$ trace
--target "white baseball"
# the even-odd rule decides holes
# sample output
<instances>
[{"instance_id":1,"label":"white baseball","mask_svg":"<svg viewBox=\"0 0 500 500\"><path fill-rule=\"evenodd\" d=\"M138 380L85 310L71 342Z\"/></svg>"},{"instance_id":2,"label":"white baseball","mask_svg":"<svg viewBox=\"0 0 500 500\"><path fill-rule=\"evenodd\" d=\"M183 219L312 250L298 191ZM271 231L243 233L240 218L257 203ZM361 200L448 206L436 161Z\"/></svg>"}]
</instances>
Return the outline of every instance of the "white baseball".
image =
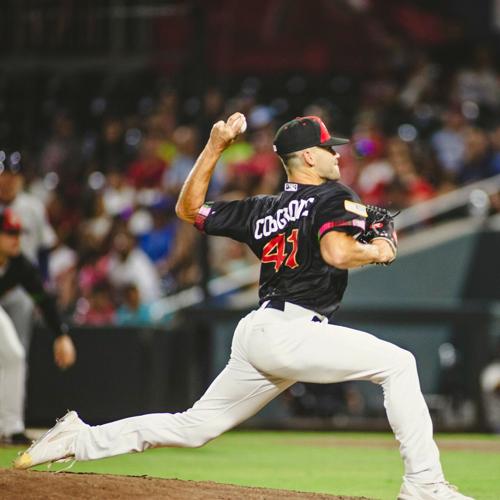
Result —
<instances>
[{"instance_id":1,"label":"white baseball","mask_svg":"<svg viewBox=\"0 0 500 500\"><path fill-rule=\"evenodd\" d=\"M243 114L243 119L241 127L239 132L240 134L245 132L247 128L247 122L245 117Z\"/></svg>"}]
</instances>

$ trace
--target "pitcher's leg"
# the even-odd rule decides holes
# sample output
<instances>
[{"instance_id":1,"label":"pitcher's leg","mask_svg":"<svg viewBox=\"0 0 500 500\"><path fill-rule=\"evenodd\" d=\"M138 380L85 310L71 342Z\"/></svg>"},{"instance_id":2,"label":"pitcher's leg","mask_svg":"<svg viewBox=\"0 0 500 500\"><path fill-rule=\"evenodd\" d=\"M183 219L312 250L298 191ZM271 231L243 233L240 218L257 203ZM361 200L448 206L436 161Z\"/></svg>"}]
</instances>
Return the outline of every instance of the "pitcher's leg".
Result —
<instances>
[{"instance_id":1,"label":"pitcher's leg","mask_svg":"<svg viewBox=\"0 0 500 500\"><path fill-rule=\"evenodd\" d=\"M4 310L0 306L0 434L10 435L22 432L24 431L24 405L26 368L25 363L25 352L23 347L20 342L12 322Z\"/></svg>"},{"instance_id":2,"label":"pitcher's leg","mask_svg":"<svg viewBox=\"0 0 500 500\"><path fill-rule=\"evenodd\" d=\"M251 346L249 360L260 369L280 377L306 382L329 383L353 380L369 380L382 386L384 393L384 403L390 424L400 444L400 448L405 467L405 475L414 481L423 482L443 481L438 449L433 439L432 421L420 389L415 360L412 354L390 343L381 340L370 334L343 327L299 319L266 325L256 325L253 333L254 341Z\"/></svg>"},{"instance_id":3,"label":"pitcher's leg","mask_svg":"<svg viewBox=\"0 0 500 500\"><path fill-rule=\"evenodd\" d=\"M129 418L100 426L88 427L78 434L76 445L75 456L77 460L91 460L136 451L143 451L149 448L162 446L181 447L199 447L253 415L294 382L273 377L267 378L247 363L232 358L228 365L214 381L200 400L196 402L192 408L182 413L170 414L152 414Z\"/></svg>"}]
</instances>

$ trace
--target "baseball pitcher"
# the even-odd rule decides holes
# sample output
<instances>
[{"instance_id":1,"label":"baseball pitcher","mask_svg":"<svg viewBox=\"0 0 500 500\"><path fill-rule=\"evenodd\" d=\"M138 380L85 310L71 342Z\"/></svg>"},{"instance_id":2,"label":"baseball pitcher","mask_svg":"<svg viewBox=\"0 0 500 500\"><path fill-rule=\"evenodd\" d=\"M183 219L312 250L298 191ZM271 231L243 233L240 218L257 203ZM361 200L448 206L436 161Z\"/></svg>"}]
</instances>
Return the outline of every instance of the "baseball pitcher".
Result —
<instances>
[{"instance_id":1,"label":"baseball pitcher","mask_svg":"<svg viewBox=\"0 0 500 500\"><path fill-rule=\"evenodd\" d=\"M235 112L226 122L220 121L213 126L209 140L184 184L176 207L178 216L208 234L229 237L247 244L261 261L259 297L261 306L240 321L234 334L231 355L226 367L194 406L183 413L144 415L94 427L84 424L74 411L67 414L43 437L17 459L14 466L21 468L65 458L89 460L161 446L199 447L250 417L295 382L330 383L366 379L382 387L388 419L398 441L405 469L399 499L469 499L444 480L429 413L420 389L415 360L411 353L366 333L333 324L333 315L340 303L347 284L348 269L371 264L390 264L396 257L397 241L391 217L382 211L363 205L353 191L339 182L339 155L334 148L348 141L331 136L323 122L316 116L301 117L284 124L275 135L274 147L283 164L289 179L282 192L275 196L258 196L231 202L207 202L205 198L212 173L221 154L246 127L245 116Z\"/></svg>"}]
</instances>

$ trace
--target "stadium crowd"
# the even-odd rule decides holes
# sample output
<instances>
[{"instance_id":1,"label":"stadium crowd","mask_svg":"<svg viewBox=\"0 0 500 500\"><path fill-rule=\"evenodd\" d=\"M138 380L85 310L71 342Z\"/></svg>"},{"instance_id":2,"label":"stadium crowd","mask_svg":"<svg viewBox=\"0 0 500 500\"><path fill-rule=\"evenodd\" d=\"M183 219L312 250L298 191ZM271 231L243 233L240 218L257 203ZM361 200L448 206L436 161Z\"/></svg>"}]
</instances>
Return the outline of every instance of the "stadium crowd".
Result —
<instances>
[{"instance_id":1,"label":"stadium crowd","mask_svg":"<svg viewBox=\"0 0 500 500\"><path fill-rule=\"evenodd\" d=\"M3 163L7 172L13 163L19 166L24 188L43 202L58 240L48 259L47 278L67 316L79 324L147 324L153 321L149 307L154 301L200 282L202 271L198 252L201 235L177 219L174 210L176 197L215 121L237 110L244 112L250 127L224 155L211 185L211 197L227 199L279 191L285 175L271 145L277 124L296 115L319 115L336 134L352 138L351 145L340 147L343 181L360 193L366 203L402 209L474 181L500 174L500 76L490 49L480 46L466 63L451 69L439 64L425 51L417 50L406 53L404 73L400 61L382 60L373 74L357 81L336 74L328 80L291 76L283 77L281 92L270 79L241 78L229 89L227 85L207 85L199 96L186 96L176 83L144 75L127 90L127 80L115 83L116 95L88 91L77 113L61 96L67 81L47 78L39 115L47 119L46 123L34 123L30 143L14 144L21 156L6 148ZM244 247L230 241L212 241L210 256L210 276L222 275L255 261ZM79 93L88 84L82 76Z\"/></svg>"}]
</instances>

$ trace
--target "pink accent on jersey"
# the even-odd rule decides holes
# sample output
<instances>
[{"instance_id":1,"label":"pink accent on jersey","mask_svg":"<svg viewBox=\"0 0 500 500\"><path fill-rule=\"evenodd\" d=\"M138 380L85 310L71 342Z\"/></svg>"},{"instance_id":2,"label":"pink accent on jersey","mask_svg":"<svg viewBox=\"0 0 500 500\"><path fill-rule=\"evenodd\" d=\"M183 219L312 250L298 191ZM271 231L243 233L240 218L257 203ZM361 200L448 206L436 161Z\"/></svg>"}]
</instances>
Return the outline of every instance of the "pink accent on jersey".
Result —
<instances>
[{"instance_id":1,"label":"pink accent on jersey","mask_svg":"<svg viewBox=\"0 0 500 500\"><path fill-rule=\"evenodd\" d=\"M320 228L318 234L319 239L328 231L333 228L338 227L349 226L360 227L364 232L366 224L365 225L365 220L357 219L346 221L335 221L324 223Z\"/></svg>"}]
</instances>

